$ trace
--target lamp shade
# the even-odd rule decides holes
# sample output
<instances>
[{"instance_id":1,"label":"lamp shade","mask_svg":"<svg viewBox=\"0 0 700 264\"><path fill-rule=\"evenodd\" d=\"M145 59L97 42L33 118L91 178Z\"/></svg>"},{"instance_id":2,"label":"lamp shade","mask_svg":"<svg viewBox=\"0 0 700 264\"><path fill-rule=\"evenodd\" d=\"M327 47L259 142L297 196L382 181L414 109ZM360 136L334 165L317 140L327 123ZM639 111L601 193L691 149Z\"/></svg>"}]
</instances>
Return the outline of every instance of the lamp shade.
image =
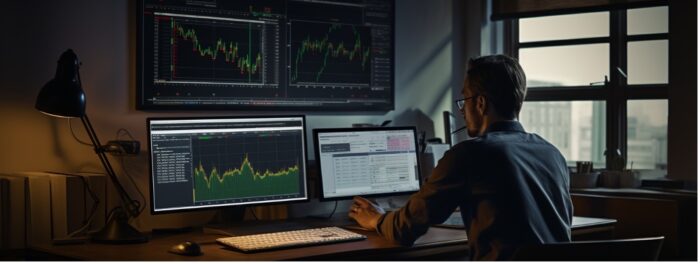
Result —
<instances>
[{"instance_id":1,"label":"lamp shade","mask_svg":"<svg viewBox=\"0 0 700 264\"><path fill-rule=\"evenodd\" d=\"M62 117L80 117L84 116L86 103L84 91L82 91L79 74L79 62L76 54L70 48L60 56L57 67L56 73L54 78L44 85L37 97L35 108L45 114Z\"/></svg>"}]
</instances>

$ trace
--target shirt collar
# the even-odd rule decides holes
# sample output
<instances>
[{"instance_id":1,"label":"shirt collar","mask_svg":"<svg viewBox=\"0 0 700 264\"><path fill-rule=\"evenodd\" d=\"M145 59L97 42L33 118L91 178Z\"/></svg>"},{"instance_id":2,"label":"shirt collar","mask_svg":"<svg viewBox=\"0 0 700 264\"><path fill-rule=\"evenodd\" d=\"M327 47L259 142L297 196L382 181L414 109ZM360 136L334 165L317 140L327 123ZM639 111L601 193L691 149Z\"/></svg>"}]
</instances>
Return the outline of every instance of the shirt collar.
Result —
<instances>
[{"instance_id":1,"label":"shirt collar","mask_svg":"<svg viewBox=\"0 0 700 264\"><path fill-rule=\"evenodd\" d=\"M487 128L486 133L492 132L503 131L505 131L526 132L520 123L520 122L514 120L512 121L500 121L493 123Z\"/></svg>"}]
</instances>

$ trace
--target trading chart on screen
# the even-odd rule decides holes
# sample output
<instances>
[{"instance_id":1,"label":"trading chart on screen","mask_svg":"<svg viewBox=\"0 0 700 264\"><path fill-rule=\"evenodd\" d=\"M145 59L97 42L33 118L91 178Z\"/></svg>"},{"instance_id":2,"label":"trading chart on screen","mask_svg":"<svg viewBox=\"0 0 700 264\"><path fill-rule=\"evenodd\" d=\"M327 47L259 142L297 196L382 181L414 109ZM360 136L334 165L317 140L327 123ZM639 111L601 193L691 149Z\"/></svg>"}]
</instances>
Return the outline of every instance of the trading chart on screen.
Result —
<instances>
[{"instance_id":1,"label":"trading chart on screen","mask_svg":"<svg viewBox=\"0 0 700 264\"><path fill-rule=\"evenodd\" d=\"M137 108L144 109L287 109L381 111L392 110L394 106L394 0L336 0L322 1L300 0L253 0L233 1L201 0L141 0L138 5L139 11L137 58Z\"/></svg>"},{"instance_id":2,"label":"trading chart on screen","mask_svg":"<svg viewBox=\"0 0 700 264\"><path fill-rule=\"evenodd\" d=\"M212 207L305 200L307 196L305 170L305 138L303 117L251 117L244 118L153 119L148 122L151 170L151 190L154 212L208 208Z\"/></svg>"}]
</instances>

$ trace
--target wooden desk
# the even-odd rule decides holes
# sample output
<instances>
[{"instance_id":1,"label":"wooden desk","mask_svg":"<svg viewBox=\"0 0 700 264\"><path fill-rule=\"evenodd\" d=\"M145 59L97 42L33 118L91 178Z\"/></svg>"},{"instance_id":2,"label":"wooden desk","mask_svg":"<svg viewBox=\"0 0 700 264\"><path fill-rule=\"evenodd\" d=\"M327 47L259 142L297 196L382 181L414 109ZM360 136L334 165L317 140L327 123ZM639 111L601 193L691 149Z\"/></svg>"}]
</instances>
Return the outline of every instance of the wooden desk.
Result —
<instances>
[{"instance_id":1,"label":"wooden desk","mask_svg":"<svg viewBox=\"0 0 700 264\"><path fill-rule=\"evenodd\" d=\"M593 240L612 239L614 236L614 230L617 220L613 219L599 218L574 216L573 215L571 232L572 236L572 240L576 241L587 240ZM464 228L460 212L455 212L442 224L437 227L457 229L463 230Z\"/></svg>"},{"instance_id":2,"label":"wooden desk","mask_svg":"<svg viewBox=\"0 0 700 264\"><path fill-rule=\"evenodd\" d=\"M133 261L137 260L148 261L183 261L187 260L206 261L234 261L238 260L261 261L286 260L401 260L429 259L466 259L468 251L466 231L462 228L449 228L431 227L425 235L418 239L412 247L406 247L387 241L373 232L352 230L367 236L367 240L278 250L254 253L244 253L229 249L214 242L220 235L202 233L201 229L189 232L177 234L165 234L153 235L149 243L139 244L113 245L92 243L73 245L53 245L49 244L32 246L28 256L28 260L81 260L104 261ZM582 217L574 217L572 232L572 236L599 236L613 231L616 220L610 219ZM185 241L194 241L200 244L204 255L194 257L178 255L166 252L174 245Z\"/></svg>"},{"instance_id":3,"label":"wooden desk","mask_svg":"<svg viewBox=\"0 0 700 264\"><path fill-rule=\"evenodd\" d=\"M367 236L366 240L297 248L277 250L254 253L243 253L226 248L213 242L221 235L204 234L201 230L175 235L163 235L152 238L148 243L140 244L118 245L96 244L92 243L75 245L39 245L30 247L32 251L28 256L28 260L81 260L104 261L186 261L190 260L201 261L228 261L247 260L251 261L296 260L395 260L423 258L448 254L461 254L466 256L468 251L466 234L463 230L432 228L411 247L404 247L390 242L382 238L373 232L352 230ZM193 257L177 255L167 252L172 246L185 241L194 241L199 242L204 255Z\"/></svg>"},{"instance_id":4,"label":"wooden desk","mask_svg":"<svg viewBox=\"0 0 700 264\"><path fill-rule=\"evenodd\" d=\"M572 220L572 228L571 232L573 241L594 240L614 239L614 231L617 220L613 219L599 218L588 217L574 216Z\"/></svg>"}]
</instances>

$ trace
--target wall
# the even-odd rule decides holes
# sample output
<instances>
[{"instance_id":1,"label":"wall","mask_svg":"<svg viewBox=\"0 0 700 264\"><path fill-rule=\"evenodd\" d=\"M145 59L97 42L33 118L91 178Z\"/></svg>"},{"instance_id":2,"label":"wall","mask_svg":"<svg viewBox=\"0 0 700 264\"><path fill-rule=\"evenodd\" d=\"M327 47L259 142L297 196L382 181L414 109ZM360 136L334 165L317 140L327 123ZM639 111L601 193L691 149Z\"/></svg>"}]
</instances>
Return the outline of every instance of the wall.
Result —
<instances>
[{"instance_id":1,"label":"wall","mask_svg":"<svg viewBox=\"0 0 700 264\"><path fill-rule=\"evenodd\" d=\"M114 139L119 128L126 128L143 144L141 156L123 159L126 169L136 180L142 190L148 195L148 175L145 121L147 117L267 114L275 112L209 111L192 112L172 111L137 111L134 106L135 76L135 1L77 0L73 1L12 1L5 3L0 11L1 24L6 25L0 45L0 88L2 92L0 99L0 145L4 150L0 156L0 172L29 171L102 171L97 158L90 147L78 144L71 136L68 120L48 117L34 110L34 103L38 91L54 74L58 57L67 48L73 48L82 62L81 75L87 98L87 111L98 135L102 141ZM379 123L384 120L394 120L394 125L419 125L419 130L426 130L429 137L443 135L442 111L452 109L452 103L461 86L464 57L464 23L465 4L459 0L424 1L420 0L396 0L396 110L378 114L308 113L308 128L348 126L353 123ZM145 230L155 227L173 227L207 222L213 212L201 212L152 216L146 211L134 224ZM119 159L112 158L113 165L133 196L138 197L127 181ZM72 120L78 138L87 139L79 121ZM305 210L303 205L295 205L294 211ZM313 147L308 133L309 147Z\"/></svg>"},{"instance_id":2,"label":"wall","mask_svg":"<svg viewBox=\"0 0 700 264\"><path fill-rule=\"evenodd\" d=\"M669 107L668 154L668 177L672 179L690 181L693 188L697 190L698 168L697 142L698 138L697 122L698 114L697 102L698 98L697 67L697 1L671 0L669 4Z\"/></svg>"}]
</instances>

